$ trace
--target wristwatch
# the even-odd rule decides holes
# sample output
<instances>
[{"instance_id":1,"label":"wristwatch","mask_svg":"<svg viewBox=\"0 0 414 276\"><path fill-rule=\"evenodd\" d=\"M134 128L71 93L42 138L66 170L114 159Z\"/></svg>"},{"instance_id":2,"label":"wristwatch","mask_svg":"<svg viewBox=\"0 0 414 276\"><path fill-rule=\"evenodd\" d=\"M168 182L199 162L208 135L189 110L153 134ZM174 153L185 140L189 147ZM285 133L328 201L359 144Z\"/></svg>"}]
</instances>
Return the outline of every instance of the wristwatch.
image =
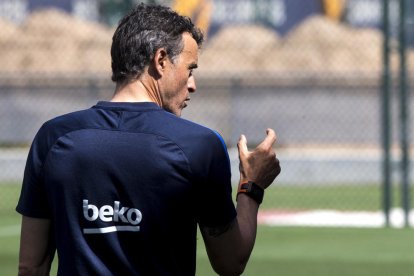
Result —
<instances>
[{"instance_id":1,"label":"wristwatch","mask_svg":"<svg viewBox=\"0 0 414 276\"><path fill-rule=\"evenodd\" d=\"M247 183L243 183L239 185L237 196L238 195L241 193L243 193L247 195L253 199L259 204L261 204L263 200L264 194L264 189L252 181L248 181Z\"/></svg>"}]
</instances>

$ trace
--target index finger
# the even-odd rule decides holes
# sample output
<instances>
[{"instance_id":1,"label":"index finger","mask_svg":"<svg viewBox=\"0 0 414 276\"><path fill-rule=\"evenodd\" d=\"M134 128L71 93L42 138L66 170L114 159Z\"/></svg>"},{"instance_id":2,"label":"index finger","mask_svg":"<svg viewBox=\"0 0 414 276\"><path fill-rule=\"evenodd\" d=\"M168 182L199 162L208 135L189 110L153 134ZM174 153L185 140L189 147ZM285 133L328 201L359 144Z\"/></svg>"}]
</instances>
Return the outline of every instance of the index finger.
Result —
<instances>
[{"instance_id":1,"label":"index finger","mask_svg":"<svg viewBox=\"0 0 414 276\"><path fill-rule=\"evenodd\" d=\"M237 144L239 155L240 157L240 155L244 155L248 153L247 140L245 136L246 135L241 135L238 143Z\"/></svg>"},{"instance_id":2,"label":"index finger","mask_svg":"<svg viewBox=\"0 0 414 276\"><path fill-rule=\"evenodd\" d=\"M260 143L258 147L267 148L271 148L275 142L277 137L276 138L276 134L273 129L269 128L266 130L267 134L264 140Z\"/></svg>"}]
</instances>

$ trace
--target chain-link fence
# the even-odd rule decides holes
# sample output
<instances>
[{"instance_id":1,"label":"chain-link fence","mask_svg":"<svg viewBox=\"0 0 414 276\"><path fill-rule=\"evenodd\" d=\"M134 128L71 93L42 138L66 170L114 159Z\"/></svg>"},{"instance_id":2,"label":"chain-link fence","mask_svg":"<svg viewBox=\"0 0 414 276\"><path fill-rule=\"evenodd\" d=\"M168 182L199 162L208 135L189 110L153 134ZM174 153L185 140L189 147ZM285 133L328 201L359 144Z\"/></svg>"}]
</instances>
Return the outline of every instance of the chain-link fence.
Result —
<instances>
[{"instance_id":1,"label":"chain-link fence","mask_svg":"<svg viewBox=\"0 0 414 276\"><path fill-rule=\"evenodd\" d=\"M365 1L359 0L339 1L279 0L257 1L166 1L162 2L192 17L207 34L207 40L201 52L199 66L196 72L197 90L183 116L219 131L228 144L233 170L233 183L238 182L237 140L243 132L252 148L263 139L265 127L273 127L278 134L277 153L282 165L282 174L268 191L263 205L262 222L281 224L365 225L382 225L382 163L381 124L382 48L383 38L381 30L382 0ZM13 211L18 195L28 148L36 132L43 122L57 115L89 107L98 101L110 99L115 86L110 81L110 47L113 25L127 8L125 2L134 5L135 1L125 1L122 7L116 5L116 1L79 1L56 1L58 9L41 9L34 4L38 1L3 1L0 5L0 166L0 213L5 214ZM396 92L393 96L392 145L394 206L400 206L398 130L398 101ZM408 48L406 59L409 72L414 69L414 54L412 37L407 30ZM398 70L398 56L395 50L392 54L391 69L396 78ZM391 1L389 12L398 17L397 1ZM366 218L359 220L362 211L369 211L371 222ZM395 223L401 223L398 209L393 214ZM398 44L397 37L392 33L393 43ZM9 9L23 10L22 15ZM408 106L413 107L414 102L410 98Z\"/></svg>"}]
</instances>

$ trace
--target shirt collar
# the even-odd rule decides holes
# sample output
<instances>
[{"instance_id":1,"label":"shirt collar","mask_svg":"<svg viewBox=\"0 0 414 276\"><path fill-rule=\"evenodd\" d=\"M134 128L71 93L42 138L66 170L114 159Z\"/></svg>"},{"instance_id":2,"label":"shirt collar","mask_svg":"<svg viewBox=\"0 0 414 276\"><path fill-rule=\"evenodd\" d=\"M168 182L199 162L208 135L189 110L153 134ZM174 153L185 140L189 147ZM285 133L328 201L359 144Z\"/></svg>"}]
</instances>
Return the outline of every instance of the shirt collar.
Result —
<instances>
[{"instance_id":1,"label":"shirt collar","mask_svg":"<svg viewBox=\"0 0 414 276\"><path fill-rule=\"evenodd\" d=\"M161 110L161 109L156 103L152 102L114 102L104 101L100 101L92 108L105 109L117 110L134 111L140 111L157 110Z\"/></svg>"}]
</instances>

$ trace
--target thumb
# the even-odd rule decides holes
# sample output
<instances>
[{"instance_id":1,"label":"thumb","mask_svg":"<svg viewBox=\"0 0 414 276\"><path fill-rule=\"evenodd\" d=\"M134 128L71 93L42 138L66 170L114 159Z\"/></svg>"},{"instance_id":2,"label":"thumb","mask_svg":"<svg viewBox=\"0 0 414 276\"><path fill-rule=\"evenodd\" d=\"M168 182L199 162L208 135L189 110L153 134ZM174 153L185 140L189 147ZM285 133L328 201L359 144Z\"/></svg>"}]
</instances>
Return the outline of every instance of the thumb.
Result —
<instances>
[{"instance_id":1,"label":"thumb","mask_svg":"<svg viewBox=\"0 0 414 276\"><path fill-rule=\"evenodd\" d=\"M267 130L266 128L266 136L264 140L263 140L259 146L266 148L271 148L275 142L277 137L276 138L276 134L273 129L268 128Z\"/></svg>"},{"instance_id":2,"label":"thumb","mask_svg":"<svg viewBox=\"0 0 414 276\"><path fill-rule=\"evenodd\" d=\"M245 135L242 134L240 137L240 138L237 145L238 148L239 156L243 156L247 154L248 153L247 140L245 136Z\"/></svg>"}]
</instances>

